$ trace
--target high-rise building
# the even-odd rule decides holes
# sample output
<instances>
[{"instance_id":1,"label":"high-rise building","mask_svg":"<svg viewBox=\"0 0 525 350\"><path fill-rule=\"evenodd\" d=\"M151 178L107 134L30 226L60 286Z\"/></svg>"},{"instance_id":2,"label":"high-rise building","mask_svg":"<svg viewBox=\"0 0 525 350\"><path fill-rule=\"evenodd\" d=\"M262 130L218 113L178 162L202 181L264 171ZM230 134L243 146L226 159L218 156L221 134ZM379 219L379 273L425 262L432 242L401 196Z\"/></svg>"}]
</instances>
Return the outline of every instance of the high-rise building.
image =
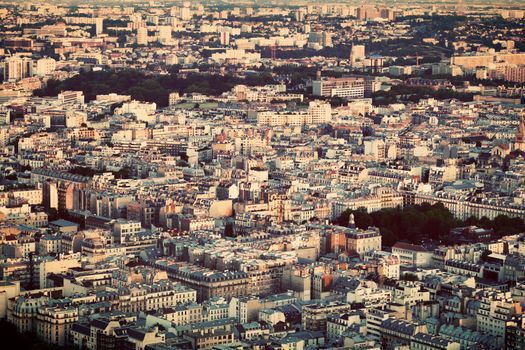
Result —
<instances>
[{"instance_id":1,"label":"high-rise building","mask_svg":"<svg viewBox=\"0 0 525 350\"><path fill-rule=\"evenodd\" d=\"M322 31L320 32L311 32L309 33L308 42L309 47L318 48L329 47L333 46L332 39L332 33L326 31Z\"/></svg>"},{"instance_id":2,"label":"high-rise building","mask_svg":"<svg viewBox=\"0 0 525 350\"><path fill-rule=\"evenodd\" d=\"M312 119L312 124L319 124L331 122L330 121L332 117L332 113L331 104L320 101L312 101L309 103L309 107L308 111Z\"/></svg>"},{"instance_id":3,"label":"high-rise building","mask_svg":"<svg viewBox=\"0 0 525 350\"><path fill-rule=\"evenodd\" d=\"M30 58L17 56L13 56L8 58L4 61L3 67L4 77L4 81L14 82L24 78L29 77L33 75L33 62Z\"/></svg>"},{"instance_id":4,"label":"high-rise building","mask_svg":"<svg viewBox=\"0 0 525 350\"><path fill-rule=\"evenodd\" d=\"M230 33L225 31L224 31L220 33L220 41L221 45L229 45L230 41Z\"/></svg>"},{"instance_id":5,"label":"high-rise building","mask_svg":"<svg viewBox=\"0 0 525 350\"><path fill-rule=\"evenodd\" d=\"M52 58L43 58L36 61L34 74L39 77L42 77L53 72L56 68L56 61Z\"/></svg>"},{"instance_id":6,"label":"high-rise building","mask_svg":"<svg viewBox=\"0 0 525 350\"><path fill-rule=\"evenodd\" d=\"M507 65L504 69L504 80L511 82L521 83L525 83L525 65Z\"/></svg>"},{"instance_id":7,"label":"high-rise building","mask_svg":"<svg viewBox=\"0 0 525 350\"><path fill-rule=\"evenodd\" d=\"M161 43L166 43L170 41L171 41L172 35L172 27L170 26L165 25L161 26L158 26L158 41Z\"/></svg>"},{"instance_id":8,"label":"high-rise building","mask_svg":"<svg viewBox=\"0 0 525 350\"><path fill-rule=\"evenodd\" d=\"M190 20L192 17L192 13L190 8L188 7L190 6L185 6L180 8L180 16L181 20L186 21Z\"/></svg>"},{"instance_id":9,"label":"high-rise building","mask_svg":"<svg viewBox=\"0 0 525 350\"><path fill-rule=\"evenodd\" d=\"M306 9L302 8L299 8L295 13L295 17L296 21L301 22L305 20L307 13Z\"/></svg>"},{"instance_id":10,"label":"high-rise building","mask_svg":"<svg viewBox=\"0 0 525 350\"><path fill-rule=\"evenodd\" d=\"M68 24L89 24L94 26L95 30L95 35L99 35L103 33L103 18L101 17L76 17L72 16L70 17L64 17L65 22ZM63 30L60 26L57 30Z\"/></svg>"},{"instance_id":11,"label":"high-rise building","mask_svg":"<svg viewBox=\"0 0 525 350\"><path fill-rule=\"evenodd\" d=\"M97 36L101 34L102 34L103 30L103 18L95 18L94 20L95 28L95 32Z\"/></svg>"},{"instance_id":12,"label":"high-rise building","mask_svg":"<svg viewBox=\"0 0 525 350\"><path fill-rule=\"evenodd\" d=\"M141 27L137 29L136 42L139 45L147 45L148 43L148 31L147 27Z\"/></svg>"},{"instance_id":13,"label":"high-rise building","mask_svg":"<svg viewBox=\"0 0 525 350\"><path fill-rule=\"evenodd\" d=\"M0 106L0 125L3 125L10 124L11 118L11 110L6 107L2 106L1 108Z\"/></svg>"},{"instance_id":14,"label":"high-rise building","mask_svg":"<svg viewBox=\"0 0 525 350\"><path fill-rule=\"evenodd\" d=\"M350 62L352 66L353 67L358 66L362 66L365 58L365 46L363 45L352 45L350 56Z\"/></svg>"},{"instance_id":15,"label":"high-rise building","mask_svg":"<svg viewBox=\"0 0 525 350\"><path fill-rule=\"evenodd\" d=\"M322 34L321 39L322 37L322 43L323 47L331 47L333 46L332 39L332 33L325 31L323 31Z\"/></svg>"},{"instance_id":16,"label":"high-rise building","mask_svg":"<svg viewBox=\"0 0 525 350\"><path fill-rule=\"evenodd\" d=\"M386 145L384 141L380 139L372 139L370 140L365 140L364 143L365 150L364 151L365 155L369 155L373 156L376 161L381 161L385 159L386 155Z\"/></svg>"},{"instance_id":17,"label":"high-rise building","mask_svg":"<svg viewBox=\"0 0 525 350\"><path fill-rule=\"evenodd\" d=\"M364 20L378 18L380 17L380 13L379 9L372 5L366 5L359 7L357 10L357 18L360 20Z\"/></svg>"},{"instance_id":18,"label":"high-rise building","mask_svg":"<svg viewBox=\"0 0 525 350\"><path fill-rule=\"evenodd\" d=\"M351 77L344 77L340 78L329 78L319 79L312 82L313 95L318 96L332 97L335 96L350 98L363 98L365 91L365 80L361 78Z\"/></svg>"}]
</instances>

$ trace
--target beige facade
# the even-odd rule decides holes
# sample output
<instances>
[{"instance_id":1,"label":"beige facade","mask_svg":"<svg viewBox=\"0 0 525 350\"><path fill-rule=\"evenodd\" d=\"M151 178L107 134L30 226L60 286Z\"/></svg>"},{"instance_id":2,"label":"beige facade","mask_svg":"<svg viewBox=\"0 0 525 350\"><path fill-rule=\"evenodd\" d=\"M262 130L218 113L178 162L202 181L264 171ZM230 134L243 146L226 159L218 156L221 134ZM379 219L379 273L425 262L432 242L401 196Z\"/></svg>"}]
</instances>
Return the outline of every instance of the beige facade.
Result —
<instances>
[{"instance_id":1,"label":"beige facade","mask_svg":"<svg viewBox=\"0 0 525 350\"><path fill-rule=\"evenodd\" d=\"M76 307L64 305L58 305L44 306L39 308L36 317L36 332L38 337L45 342L49 344L55 344L60 346L64 346L68 344L68 335L72 324L78 320L78 310Z\"/></svg>"}]
</instances>

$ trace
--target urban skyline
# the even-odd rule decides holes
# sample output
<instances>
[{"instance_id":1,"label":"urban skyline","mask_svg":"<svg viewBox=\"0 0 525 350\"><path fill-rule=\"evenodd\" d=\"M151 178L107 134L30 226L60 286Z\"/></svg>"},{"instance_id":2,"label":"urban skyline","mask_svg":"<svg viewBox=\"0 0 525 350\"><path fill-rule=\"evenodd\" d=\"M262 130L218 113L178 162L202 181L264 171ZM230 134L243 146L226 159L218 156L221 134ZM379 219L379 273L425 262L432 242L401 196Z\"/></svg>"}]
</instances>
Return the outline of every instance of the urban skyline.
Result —
<instances>
[{"instance_id":1,"label":"urban skyline","mask_svg":"<svg viewBox=\"0 0 525 350\"><path fill-rule=\"evenodd\" d=\"M0 1L0 335L7 338L6 348L105 350L472 350L525 349L525 19L525 4L521 1L222 1L98 1Z\"/></svg>"}]
</instances>

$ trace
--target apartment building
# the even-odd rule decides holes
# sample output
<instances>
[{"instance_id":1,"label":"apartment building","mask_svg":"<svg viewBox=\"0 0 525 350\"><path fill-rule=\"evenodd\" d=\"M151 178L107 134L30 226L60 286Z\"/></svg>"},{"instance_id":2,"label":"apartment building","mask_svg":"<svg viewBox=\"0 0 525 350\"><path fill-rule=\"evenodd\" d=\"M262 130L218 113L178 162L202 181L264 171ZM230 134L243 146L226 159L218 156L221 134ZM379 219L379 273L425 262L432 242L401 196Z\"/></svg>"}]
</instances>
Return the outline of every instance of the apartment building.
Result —
<instances>
[{"instance_id":1,"label":"apartment building","mask_svg":"<svg viewBox=\"0 0 525 350\"><path fill-rule=\"evenodd\" d=\"M314 80L312 83L313 95L316 96L332 97L336 96L351 99L357 99L364 98L365 94L365 79L354 77L343 77L341 78L325 78L318 80Z\"/></svg>"},{"instance_id":2,"label":"apartment building","mask_svg":"<svg viewBox=\"0 0 525 350\"><path fill-rule=\"evenodd\" d=\"M207 350L224 345L232 343L234 340L234 335L233 331L230 331L217 329L217 330L199 332L197 331L185 334L184 334L183 338L188 340L191 344L193 349L198 349Z\"/></svg>"},{"instance_id":3,"label":"apartment building","mask_svg":"<svg viewBox=\"0 0 525 350\"><path fill-rule=\"evenodd\" d=\"M247 272L232 271L222 272L208 269L193 265L188 264L184 266L179 264L174 264L167 266L156 263L155 266L167 271L169 277L183 284L196 291L196 295L197 301L201 302L214 297L221 297L229 300L231 297L247 295L249 280Z\"/></svg>"},{"instance_id":4,"label":"apartment building","mask_svg":"<svg viewBox=\"0 0 525 350\"><path fill-rule=\"evenodd\" d=\"M319 331L326 332L327 328L327 317L330 315L345 313L350 311L350 305L346 303L336 302L328 302L324 303L319 303L308 305L303 306L302 313L302 324L305 330L312 331Z\"/></svg>"},{"instance_id":5,"label":"apartment building","mask_svg":"<svg viewBox=\"0 0 525 350\"><path fill-rule=\"evenodd\" d=\"M61 346L69 345L69 340L68 338L69 332L74 322L78 321L78 310L75 306L64 304L58 304L51 302L46 306L39 307L36 317L36 334L40 339L49 344L55 344Z\"/></svg>"},{"instance_id":6,"label":"apartment building","mask_svg":"<svg viewBox=\"0 0 525 350\"><path fill-rule=\"evenodd\" d=\"M505 341L505 336L507 327L513 316L522 312L522 309L520 304L512 299L510 292L484 291L481 296L480 305L476 315L477 323L477 330L480 332L484 332L489 334L496 338L498 346L503 346Z\"/></svg>"}]
</instances>

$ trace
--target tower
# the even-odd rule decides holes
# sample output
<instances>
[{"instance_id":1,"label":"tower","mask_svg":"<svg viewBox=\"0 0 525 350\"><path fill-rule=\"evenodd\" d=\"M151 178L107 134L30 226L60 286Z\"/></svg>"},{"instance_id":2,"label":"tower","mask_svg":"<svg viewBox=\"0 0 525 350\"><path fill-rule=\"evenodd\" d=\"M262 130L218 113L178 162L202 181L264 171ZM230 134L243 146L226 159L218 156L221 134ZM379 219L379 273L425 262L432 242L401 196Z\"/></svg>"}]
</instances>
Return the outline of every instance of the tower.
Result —
<instances>
[{"instance_id":1,"label":"tower","mask_svg":"<svg viewBox=\"0 0 525 350\"><path fill-rule=\"evenodd\" d=\"M349 228L353 228L357 227L355 225L355 218L353 213L351 213L349 217L349 221L348 226Z\"/></svg>"},{"instance_id":2,"label":"tower","mask_svg":"<svg viewBox=\"0 0 525 350\"><path fill-rule=\"evenodd\" d=\"M97 36L103 33L103 18L99 17L98 17L94 19L95 29L95 33Z\"/></svg>"},{"instance_id":3,"label":"tower","mask_svg":"<svg viewBox=\"0 0 525 350\"><path fill-rule=\"evenodd\" d=\"M137 45L148 45L148 40L149 42L148 35L148 31L147 27L140 27L137 29L136 40Z\"/></svg>"},{"instance_id":4,"label":"tower","mask_svg":"<svg viewBox=\"0 0 525 350\"><path fill-rule=\"evenodd\" d=\"M520 150L525 152L525 120L523 115L521 115L517 133L516 134L514 145L514 149L516 150Z\"/></svg>"}]
</instances>

